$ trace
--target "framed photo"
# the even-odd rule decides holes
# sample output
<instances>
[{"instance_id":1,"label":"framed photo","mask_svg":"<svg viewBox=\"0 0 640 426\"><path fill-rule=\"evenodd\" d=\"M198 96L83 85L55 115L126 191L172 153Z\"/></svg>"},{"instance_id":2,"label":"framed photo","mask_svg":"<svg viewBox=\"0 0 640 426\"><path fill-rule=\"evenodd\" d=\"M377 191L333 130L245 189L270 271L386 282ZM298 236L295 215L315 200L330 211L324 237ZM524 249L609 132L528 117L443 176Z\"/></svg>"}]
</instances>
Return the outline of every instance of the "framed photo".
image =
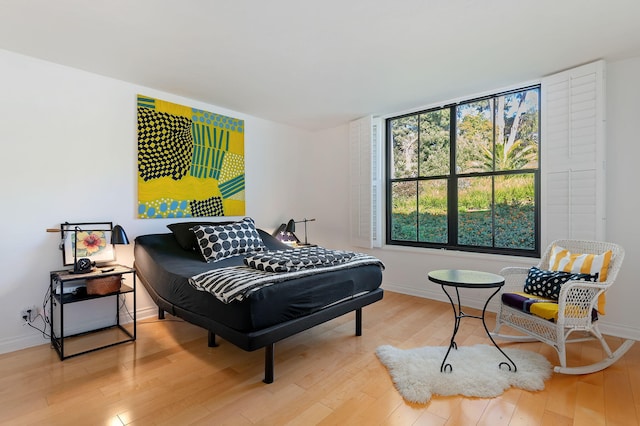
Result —
<instances>
[{"instance_id":1,"label":"framed photo","mask_svg":"<svg viewBox=\"0 0 640 426\"><path fill-rule=\"evenodd\" d=\"M113 225L112 222L67 223L61 224L62 249L63 261L64 266L74 265L74 260L86 257L97 264L111 262L115 260L115 253L114 246L111 242L111 238Z\"/></svg>"}]
</instances>

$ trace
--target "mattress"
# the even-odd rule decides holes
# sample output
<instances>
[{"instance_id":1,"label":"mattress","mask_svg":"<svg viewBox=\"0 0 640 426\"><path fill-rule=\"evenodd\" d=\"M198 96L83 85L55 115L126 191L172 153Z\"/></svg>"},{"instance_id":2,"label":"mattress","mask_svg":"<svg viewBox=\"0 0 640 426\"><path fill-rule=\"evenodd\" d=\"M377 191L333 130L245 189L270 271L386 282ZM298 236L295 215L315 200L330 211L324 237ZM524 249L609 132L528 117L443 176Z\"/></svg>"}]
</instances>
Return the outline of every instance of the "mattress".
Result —
<instances>
[{"instance_id":1,"label":"mattress","mask_svg":"<svg viewBox=\"0 0 640 426\"><path fill-rule=\"evenodd\" d=\"M271 285L252 292L244 301L224 303L209 293L196 290L188 281L190 277L212 269L243 264L243 255L237 256L212 263L205 263L198 252L184 250L177 242L172 233L143 235L136 238L134 250L136 271L144 285L152 287L153 292L170 304L192 314L205 317L242 332L259 330L316 312L330 305L376 289L382 284L382 268L377 265L365 265L337 271L324 272ZM267 233L259 229L260 235L268 249L274 250L287 247Z\"/></svg>"}]
</instances>

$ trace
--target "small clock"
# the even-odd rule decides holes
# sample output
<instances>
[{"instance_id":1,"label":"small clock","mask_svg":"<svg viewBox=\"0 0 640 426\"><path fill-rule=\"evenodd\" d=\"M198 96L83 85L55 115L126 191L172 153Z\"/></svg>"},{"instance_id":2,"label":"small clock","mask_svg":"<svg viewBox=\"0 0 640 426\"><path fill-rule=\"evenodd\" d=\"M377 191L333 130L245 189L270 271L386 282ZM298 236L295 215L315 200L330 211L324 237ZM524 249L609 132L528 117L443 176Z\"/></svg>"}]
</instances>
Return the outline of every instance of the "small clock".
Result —
<instances>
[{"instance_id":1,"label":"small clock","mask_svg":"<svg viewBox=\"0 0 640 426\"><path fill-rule=\"evenodd\" d=\"M91 271L94 264L89 258L82 258L78 259L74 266L74 273L86 273Z\"/></svg>"}]
</instances>

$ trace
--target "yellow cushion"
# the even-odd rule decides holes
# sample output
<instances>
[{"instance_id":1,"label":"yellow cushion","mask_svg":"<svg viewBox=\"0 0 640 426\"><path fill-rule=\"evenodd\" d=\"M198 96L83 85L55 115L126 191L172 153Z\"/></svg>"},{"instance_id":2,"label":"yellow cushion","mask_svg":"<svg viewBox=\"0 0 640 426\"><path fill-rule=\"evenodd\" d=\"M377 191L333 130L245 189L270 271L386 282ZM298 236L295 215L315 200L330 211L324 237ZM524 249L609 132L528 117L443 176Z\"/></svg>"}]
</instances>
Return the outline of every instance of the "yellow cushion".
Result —
<instances>
[{"instance_id":1,"label":"yellow cushion","mask_svg":"<svg viewBox=\"0 0 640 426\"><path fill-rule=\"evenodd\" d=\"M568 250L560 246L554 245L550 256L549 265L550 270L578 273L594 274L598 272L599 276L598 281L602 282L606 281L608 270L612 255L611 249L601 254L588 254L572 253ZM597 311L602 314L605 314L605 305L606 301L604 293L599 297Z\"/></svg>"},{"instance_id":2,"label":"yellow cushion","mask_svg":"<svg viewBox=\"0 0 640 426\"><path fill-rule=\"evenodd\" d=\"M514 308L534 315L550 321L556 322L558 317L559 307L557 301L549 298L541 297L522 292L515 292L511 293L503 293L501 297L502 303ZM587 314L583 307L579 307L575 305L568 304L565 308L565 318L582 318ZM592 321L596 321L598 317L595 310L591 314Z\"/></svg>"},{"instance_id":3,"label":"yellow cushion","mask_svg":"<svg viewBox=\"0 0 640 426\"><path fill-rule=\"evenodd\" d=\"M559 306L557 302L538 302L531 305L530 310L531 313L537 316L548 320L552 320L557 321Z\"/></svg>"}]
</instances>

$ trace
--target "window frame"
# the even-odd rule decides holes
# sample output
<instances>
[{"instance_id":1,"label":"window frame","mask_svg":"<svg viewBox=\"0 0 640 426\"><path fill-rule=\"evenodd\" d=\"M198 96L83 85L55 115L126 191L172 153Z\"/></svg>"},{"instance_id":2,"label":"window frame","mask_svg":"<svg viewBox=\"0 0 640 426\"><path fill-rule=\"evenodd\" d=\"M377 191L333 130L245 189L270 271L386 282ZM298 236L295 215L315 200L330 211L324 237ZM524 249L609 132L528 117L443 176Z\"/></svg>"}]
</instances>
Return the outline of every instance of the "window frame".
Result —
<instances>
[{"instance_id":1,"label":"window frame","mask_svg":"<svg viewBox=\"0 0 640 426\"><path fill-rule=\"evenodd\" d=\"M542 87L541 82L520 87L461 100L437 106L385 117L385 191L387 195L385 202L385 244L393 246L404 246L422 248L432 248L470 252L531 257L539 257L541 248L541 186L542 164L541 158L542 134ZM458 106L525 91L538 89L538 144L537 169L494 170L485 172L458 173L456 169L457 127L457 110ZM533 174L534 190L534 249L507 248L465 245L457 243L459 218L458 211L458 183L461 179L470 178L507 176L517 174ZM406 117L415 116L449 108L449 173L445 175L421 176L419 171L415 177L392 178L392 154L393 146L391 126L392 121ZM416 207L418 203L417 199L419 195L418 186L420 181L447 180L447 243L420 242L418 235L415 241L392 240L392 212L393 208L392 185L397 182L416 182ZM493 115L493 138L492 143L495 148L495 118ZM492 226L492 244L495 245L496 229ZM419 216L416 216L416 231L419 235ZM495 189L491 191L492 206L494 206ZM495 210L492 208L492 221L495 221Z\"/></svg>"}]
</instances>

